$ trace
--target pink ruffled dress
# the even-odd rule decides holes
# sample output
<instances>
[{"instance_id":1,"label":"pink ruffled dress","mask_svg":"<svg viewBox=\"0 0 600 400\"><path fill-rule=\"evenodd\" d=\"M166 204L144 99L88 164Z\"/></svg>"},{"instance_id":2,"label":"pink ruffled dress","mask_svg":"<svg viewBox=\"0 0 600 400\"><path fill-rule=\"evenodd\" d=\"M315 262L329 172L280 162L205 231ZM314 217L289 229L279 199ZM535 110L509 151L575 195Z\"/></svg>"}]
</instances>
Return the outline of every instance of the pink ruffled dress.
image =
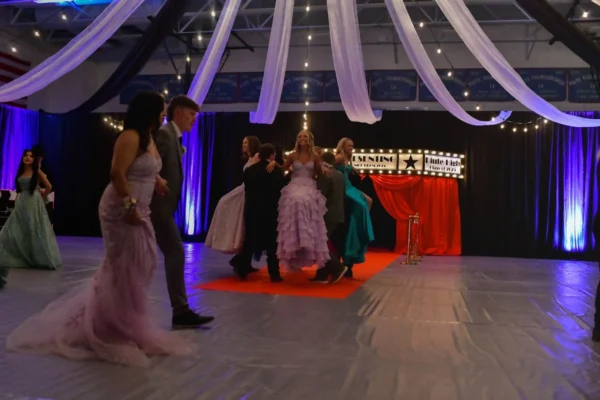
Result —
<instances>
[{"instance_id":1,"label":"pink ruffled dress","mask_svg":"<svg viewBox=\"0 0 600 400\"><path fill-rule=\"evenodd\" d=\"M303 164L299 161L294 161L292 178L289 184L282 189L278 208L279 212L278 223L278 244L277 255L282 266L290 268L298 268L315 265L322 266L330 259L327 243L327 235L324 217L326 210L326 199L318 189L314 177L314 161Z\"/></svg>"}]
</instances>

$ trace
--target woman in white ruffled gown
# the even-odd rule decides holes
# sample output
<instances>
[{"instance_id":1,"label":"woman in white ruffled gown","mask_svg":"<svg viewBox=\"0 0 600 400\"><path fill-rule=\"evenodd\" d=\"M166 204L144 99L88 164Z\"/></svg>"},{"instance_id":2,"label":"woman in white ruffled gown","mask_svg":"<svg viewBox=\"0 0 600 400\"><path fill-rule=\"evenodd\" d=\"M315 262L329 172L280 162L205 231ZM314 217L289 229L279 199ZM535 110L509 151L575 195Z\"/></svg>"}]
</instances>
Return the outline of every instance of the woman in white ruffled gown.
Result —
<instances>
[{"instance_id":1,"label":"woman in white ruffled gown","mask_svg":"<svg viewBox=\"0 0 600 400\"><path fill-rule=\"evenodd\" d=\"M244 239L244 219L245 195L244 186L242 183L220 199L214 213L205 242L205 246L214 250L227 254L236 254L241 251ZM259 139L254 136L248 136L244 138L242 145L242 151L247 162L244 167L244 170L258 161L258 149L260 145Z\"/></svg>"}]
</instances>

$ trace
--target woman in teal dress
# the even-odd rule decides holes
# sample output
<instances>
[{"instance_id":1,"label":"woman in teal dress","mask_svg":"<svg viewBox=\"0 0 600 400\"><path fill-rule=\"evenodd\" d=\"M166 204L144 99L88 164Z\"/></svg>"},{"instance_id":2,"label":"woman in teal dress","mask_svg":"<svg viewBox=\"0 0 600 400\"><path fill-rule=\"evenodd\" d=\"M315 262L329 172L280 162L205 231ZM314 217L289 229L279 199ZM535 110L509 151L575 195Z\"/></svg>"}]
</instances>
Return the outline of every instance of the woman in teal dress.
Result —
<instances>
[{"instance_id":1,"label":"woman in teal dress","mask_svg":"<svg viewBox=\"0 0 600 400\"><path fill-rule=\"evenodd\" d=\"M350 183L349 177L353 172L353 168L351 164L353 149L353 143L351 139L347 138L343 138L339 141L336 151L336 168L344 174L346 182L346 201L347 213L346 228L347 232L346 237L345 248L343 254L343 262L348 268L347 277L353 277L352 268L354 264L364 263L368 245L375 239L370 215L370 210L373 200Z\"/></svg>"},{"instance_id":2,"label":"woman in teal dress","mask_svg":"<svg viewBox=\"0 0 600 400\"><path fill-rule=\"evenodd\" d=\"M20 163L15 181L18 194L14 209L0 232L0 275L1 269L12 268L35 268L56 270L61 264L61 259L57 243L45 206L45 197L51 190L51 185L46 176L39 168L38 164L34 162L34 156L31 150L25 150ZM39 188L39 183L45 187L43 194Z\"/></svg>"}]
</instances>

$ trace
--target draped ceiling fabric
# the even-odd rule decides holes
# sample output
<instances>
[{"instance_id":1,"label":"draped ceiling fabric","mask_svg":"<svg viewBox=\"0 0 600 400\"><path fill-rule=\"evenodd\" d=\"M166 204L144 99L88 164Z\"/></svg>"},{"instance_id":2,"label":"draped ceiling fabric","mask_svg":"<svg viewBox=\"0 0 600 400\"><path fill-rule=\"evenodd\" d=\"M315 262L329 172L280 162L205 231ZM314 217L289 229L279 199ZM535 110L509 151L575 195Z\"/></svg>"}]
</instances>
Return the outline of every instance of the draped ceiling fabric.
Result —
<instances>
[{"instance_id":1,"label":"draped ceiling fabric","mask_svg":"<svg viewBox=\"0 0 600 400\"><path fill-rule=\"evenodd\" d=\"M232 27L238 12L240 6L241 0L226 0L214 31L206 51L187 95L202 106L212 82L216 74L225 48L229 39Z\"/></svg>"},{"instance_id":2,"label":"draped ceiling fabric","mask_svg":"<svg viewBox=\"0 0 600 400\"><path fill-rule=\"evenodd\" d=\"M454 179L413 176L370 175L378 198L384 208L396 221L396 239L395 252L406 253L408 236L408 216L419 213L420 218L419 229L418 250L419 254L430 255L461 255L461 222L458 189L458 182Z\"/></svg>"},{"instance_id":3,"label":"draped ceiling fabric","mask_svg":"<svg viewBox=\"0 0 600 400\"><path fill-rule=\"evenodd\" d=\"M42 89L74 69L82 63L110 38L145 0L116 0L109 5L84 31L79 34L57 53L23 75L16 79L0 87L0 102L9 102L26 97Z\"/></svg>"},{"instance_id":4,"label":"draped ceiling fabric","mask_svg":"<svg viewBox=\"0 0 600 400\"><path fill-rule=\"evenodd\" d=\"M566 47L592 67L600 68L600 47L587 35L554 9L546 0L517 0L517 2L529 15L537 21L559 41L563 43Z\"/></svg>"},{"instance_id":5,"label":"draped ceiling fabric","mask_svg":"<svg viewBox=\"0 0 600 400\"><path fill-rule=\"evenodd\" d=\"M600 120L583 118L562 112L536 94L525 83L487 36L468 9L463 0L435 0L454 29L474 56L498 83L517 100L534 112L554 122L573 127L600 127Z\"/></svg>"},{"instance_id":6,"label":"draped ceiling fabric","mask_svg":"<svg viewBox=\"0 0 600 400\"><path fill-rule=\"evenodd\" d=\"M492 120L479 120L471 116L460 106L447 89L432 63L419 37L403 0L385 0L389 12L397 32L411 62L419 75L438 102L455 117L468 124L476 126L484 126L500 124L510 117L512 111L502 111L499 116Z\"/></svg>"},{"instance_id":7,"label":"draped ceiling fabric","mask_svg":"<svg viewBox=\"0 0 600 400\"><path fill-rule=\"evenodd\" d=\"M343 107L350 121L372 124L381 120L381 110L372 110L367 86L359 29L356 0L327 0L327 9L329 21L331 46L336 77Z\"/></svg>"},{"instance_id":8,"label":"draped ceiling fabric","mask_svg":"<svg viewBox=\"0 0 600 400\"><path fill-rule=\"evenodd\" d=\"M250 113L250 121L253 123L272 124L279 107L287 64L294 8L294 0L277 0L275 7L269 42L265 68L257 111Z\"/></svg>"},{"instance_id":9,"label":"draped ceiling fabric","mask_svg":"<svg viewBox=\"0 0 600 400\"><path fill-rule=\"evenodd\" d=\"M120 93L142 69L151 57L154 52L164 41L184 13L188 8L191 0L167 0L145 31L143 35L137 42L106 82L98 89L96 93L80 106L70 112L75 113L79 113L92 112L109 101Z\"/></svg>"}]
</instances>

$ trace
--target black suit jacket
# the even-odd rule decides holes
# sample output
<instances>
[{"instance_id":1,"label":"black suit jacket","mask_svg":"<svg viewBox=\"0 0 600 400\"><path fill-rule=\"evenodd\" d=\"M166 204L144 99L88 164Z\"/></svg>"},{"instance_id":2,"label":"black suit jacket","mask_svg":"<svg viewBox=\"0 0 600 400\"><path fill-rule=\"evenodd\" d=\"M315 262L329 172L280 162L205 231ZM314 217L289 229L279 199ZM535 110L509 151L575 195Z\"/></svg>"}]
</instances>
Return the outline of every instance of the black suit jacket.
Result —
<instances>
[{"instance_id":1,"label":"black suit jacket","mask_svg":"<svg viewBox=\"0 0 600 400\"><path fill-rule=\"evenodd\" d=\"M261 161L249 167L244 171L245 199L245 210L244 214L245 226L245 237L253 251L260 251L266 249L267 246L277 240L277 231L278 205L282 188L285 186L285 181L284 176L280 168L276 168L270 173L266 171L268 161Z\"/></svg>"}]
</instances>

